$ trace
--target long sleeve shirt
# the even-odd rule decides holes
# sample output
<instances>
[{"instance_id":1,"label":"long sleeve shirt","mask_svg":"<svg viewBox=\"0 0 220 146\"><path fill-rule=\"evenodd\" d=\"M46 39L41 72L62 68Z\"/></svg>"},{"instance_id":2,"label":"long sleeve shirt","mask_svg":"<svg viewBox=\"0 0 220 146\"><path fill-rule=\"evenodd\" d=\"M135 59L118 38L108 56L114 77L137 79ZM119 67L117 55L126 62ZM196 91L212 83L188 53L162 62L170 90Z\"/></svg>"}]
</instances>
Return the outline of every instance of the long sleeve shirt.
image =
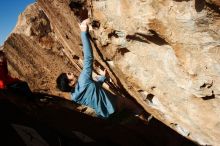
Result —
<instances>
[{"instance_id":1,"label":"long sleeve shirt","mask_svg":"<svg viewBox=\"0 0 220 146\"><path fill-rule=\"evenodd\" d=\"M93 60L93 56L91 47L87 32L81 32L81 37L83 46L84 60L83 65L83 69L78 79L78 81L75 87L75 89L71 94L71 99L76 102L90 107L94 109L98 117L105 118L109 117L111 114L115 112L115 97L103 88L102 87L102 83L104 82L105 78L104 76L99 77L97 81L92 80Z\"/></svg>"}]
</instances>

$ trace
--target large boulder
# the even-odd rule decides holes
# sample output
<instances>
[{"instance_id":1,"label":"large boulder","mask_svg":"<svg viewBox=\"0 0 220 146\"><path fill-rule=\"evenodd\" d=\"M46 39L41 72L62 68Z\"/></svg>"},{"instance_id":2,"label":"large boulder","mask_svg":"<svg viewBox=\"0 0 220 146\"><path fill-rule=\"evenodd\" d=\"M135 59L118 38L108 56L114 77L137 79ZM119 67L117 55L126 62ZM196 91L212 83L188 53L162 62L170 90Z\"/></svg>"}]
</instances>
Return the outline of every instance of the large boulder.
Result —
<instances>
[{"instance_id":1,"label":"large boulder","mask_svg":"<svg viewBox=\"0 0 220 146\"><path fill-rule=\"evenodd\" d=\"M93 28L90 32L95 59L95 73L97 73L99 67L108 69L111 78L107 87L118 94L135 99L142 107L156 118L186 137L202 145L219 145L220 141L220 109L219 105L220 101L220 32L219 28L220 22L219 2L214 0L147 0L93 0L89 1L79 0L38 0L36 3L30 6L22 13L14 30L4 45L5 50L9 59L10 70L13 75L22 78L28 82L33 90L43 90L45 92L62 95L55 87L55 79L59 73L72 70L78 75L82 67L82 56L81 45L77 21L84 18L85 11L89 11L89 16L92 21L91 25Z\"/></svg>"}]
</instances>

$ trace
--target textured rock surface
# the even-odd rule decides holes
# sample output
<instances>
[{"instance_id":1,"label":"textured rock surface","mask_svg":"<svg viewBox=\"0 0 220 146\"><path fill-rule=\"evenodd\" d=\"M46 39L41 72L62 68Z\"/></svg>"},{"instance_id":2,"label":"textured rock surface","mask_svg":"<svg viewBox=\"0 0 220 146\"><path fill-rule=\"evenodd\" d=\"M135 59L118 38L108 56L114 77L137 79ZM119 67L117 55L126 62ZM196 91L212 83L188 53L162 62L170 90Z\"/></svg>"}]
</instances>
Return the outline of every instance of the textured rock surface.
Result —
<instances>
[{"instance_id":1,"label":"textured rock surface","mask_svg":"<svg viewBox=\"0 0 220 146\"><path fill-rule=\"evenodd\" d=\"M112 80L112 86L121 94L125 96L131 96L149 112L155 117L184 136L202 145L219 145L220 141L220 104L220 32L219 28L220 22L219 1L215 0L204 1L192 0L101 0L87 1L87 9L89 7L90 17L93 21L93 29L90 33L93 40L94 52L96 61L95 66L96 72L99 65L108 69ZM33 89L43 89L47 92L55 94L62 94L55 89L55 78L60 72L74 70L78 74L82 64L82 57L78 27L74 11L82 12L79 3L82 1L72 0L38 0L37 4L28 7L25 12L21 14L17 25L13 32L3 46L8 56L12 75L21 77L28 81Z\"/></svg>"},{"instance_id":2,"label":"textured rock surface","mask_svg":"<svg viewBox=\"0 0 220 146\"><path fill-rule=\"evenodd\" d=\"M170 0L156 1L132 1L132 5L130 5L131 1L127 0L120 1L114 0L112 1L93 1L93 18L101 23L101 27L95 31L95 37L99 40L100 50L113 61L115 65L114 70L127 90L148 111L161 120L172 127L185 136L187 136L203 145L207 144L218 145L220 132L219 125L220 120L219 116L220 112L218 105L220 101L219 97L220 89L220 66L219 62L220 40L219 24L220 25L219 13L214 6L202 1L174 1ZM109 30L115 34L110 36ZM114 52L110 56L107 52Z\"/></svg>"},{"instance_id":3,"label":"textured rock surface","mask_svg":"<svg viewBox=\"0 0 220 146\"><path fill-rule=\"evenodd\" d=\"M26 9L19 17L18 22L13 32L4 45L5 52L7 53L9 62L11 69L13 75L21 77L29 83L33 90L37 90L40 89L50 93L55 91L55 80L58 75L62 72L67 71L78 71L75 67L71 65L69 59L65 55L63 50L63 46L51 28L51 24L49 20L41 8L37 4L33 4ZM72 42L77 42L76 40Z\"/></svg>"}]
</instances>

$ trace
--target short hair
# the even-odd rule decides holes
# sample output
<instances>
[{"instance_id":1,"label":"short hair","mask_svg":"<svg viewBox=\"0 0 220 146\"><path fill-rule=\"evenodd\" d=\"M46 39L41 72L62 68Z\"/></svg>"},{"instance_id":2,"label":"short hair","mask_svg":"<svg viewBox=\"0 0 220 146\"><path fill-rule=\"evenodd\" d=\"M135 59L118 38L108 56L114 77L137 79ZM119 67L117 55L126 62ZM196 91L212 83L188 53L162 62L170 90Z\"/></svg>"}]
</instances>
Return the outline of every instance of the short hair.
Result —
<instances>
[{"instance_id":1,"label":"short hair","mask_svg":"<svg viewBox=\"0 0 220 146\"><path fill-rule=\"evenodd\" d=\"M67 73L61 73L58 77L56 81L57 85L57 88L64 92L71 92L72 88L73 89L69 84L70 82L66 74Z\"/></svg>"}]
</instances>

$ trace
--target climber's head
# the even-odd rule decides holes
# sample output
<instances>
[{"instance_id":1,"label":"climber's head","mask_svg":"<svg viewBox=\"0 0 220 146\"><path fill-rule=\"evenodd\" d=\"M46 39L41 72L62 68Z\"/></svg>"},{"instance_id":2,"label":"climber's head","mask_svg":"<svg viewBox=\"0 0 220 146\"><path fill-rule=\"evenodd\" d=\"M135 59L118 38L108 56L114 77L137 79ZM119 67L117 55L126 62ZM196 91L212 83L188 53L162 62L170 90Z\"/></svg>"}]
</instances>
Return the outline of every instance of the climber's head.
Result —
<instances>
[{"instance_id":1,"label":"climber's head","mask_svg":"<svg viewBox=\"0 0 220 146\"><path fill-rule=\"evenodd\" d=\"M71 91L75 86L77 79L76 81L76 76L72 73L61 73L58 77L56 81L57 83L57 88L64 92L71 92Z\"/></svg>"}]
</instances>

